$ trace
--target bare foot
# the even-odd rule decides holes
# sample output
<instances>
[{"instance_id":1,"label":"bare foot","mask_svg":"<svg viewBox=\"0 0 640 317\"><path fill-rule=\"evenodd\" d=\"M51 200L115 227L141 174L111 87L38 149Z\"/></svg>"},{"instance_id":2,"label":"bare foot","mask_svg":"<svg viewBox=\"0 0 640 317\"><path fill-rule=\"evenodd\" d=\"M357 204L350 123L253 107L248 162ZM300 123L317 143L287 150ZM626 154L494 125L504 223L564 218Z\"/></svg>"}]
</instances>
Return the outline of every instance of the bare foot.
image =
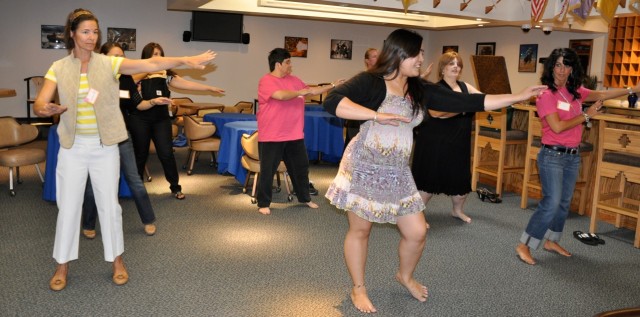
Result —
<instances>
[{"instance_id":1,"label":"bare foot","mask_svg":"<svg viewBox=\"0 0 640 317\"><path fill-rule=\"evenodd\" d=\"M113 264L113 275L112 279L115 284L118 285L123 285L127 283L129 278L129 276L121 256L117 256L114 261Z\"/></svg>"},{"instance_id":2,"label":"bare foot","mask_svg":"<svg viewBox=\"0 0 640 317\"><path fill-rule=\"evenodd\" d=\"M452 214L452 217L456 218L462 221L467 223L471 223L471 218L469 217L461 211L460 212L452 211L451 216Z\"/></svg>"},{"instance_id":3,"label":"bare foot","mask_svg":"<svg viewBox=\"0 0 640 317\"><path fill-rule=\"evenodd\" d=\"M536 263L531 254L528 246L522 243L520 243L516 248L517 256L521 261L527 264L531 265L535 265Z\"/></svg>"},{"instance_id":4,"label":"bare foot","mask_svg":"<svg viewBox=\"0 0 640 317\"><path fill-rule=\"evenodd\" d=\"M410 292L412 296L421 302L425 302L428 297L428 292L427 287L421 284L411 277L409 280L405 281L401 278L400 273L396 273L395 277L398 282L406 288Z\"/></svg>"},{"instance_id":5,"label":"bare foot","mask_svg":"<svg viewBox=\"0 0 640 317\"><path fill-rule=\"evenodd\" d=\"M258 209L258 212L264 215L270 215L271 213L270 208L268 207L263 207Z\"/></svg>"},{"instance_id":6,"label":"bare foot","mask_svg":"<svg viewBox=\"0 0 640 317\"><path fill-rule=\"evenodd\" d=\"M66 286L67 282L68 264L69 263L66 263L62 264L57 264L56 269L54 275L51 279L49 285L51 290L55 291L59 291L63 290Z\"/></svg>"},{"instance_id":7,"label":"bare foot","mask_svg":"<svg viewBox=\"0 0 640 317\"><path fill-rule=\"evenodd\" d=\"M547 240L544 245L543 248L547 251L559 254L566 257L570 257L573 255L572 254L562 247L556 242Z\"/></svg>"},{"instance_id":8,"label":"bare foot","mask_svg":"<svg viewBox=\"0 0 640 317\"><path fill-rule=\"evenodd\" d=\"M376 308L373 305L368 297L365 286L362 285L352 287L351 296L352 302L355 307L360 311L364 313L373 313L377 312Z\"/></svg>"},{"instance_id":9,"label":"bare foot","mask_svg":"<svg viewBox=\"0 0 640 317\"><path fill-rule=\"evenodd\" d=\"M307 206L313 209L317 209L320 207L317 204L311 201L310 201L306 203Z\"/></svg>"}]
</instances>

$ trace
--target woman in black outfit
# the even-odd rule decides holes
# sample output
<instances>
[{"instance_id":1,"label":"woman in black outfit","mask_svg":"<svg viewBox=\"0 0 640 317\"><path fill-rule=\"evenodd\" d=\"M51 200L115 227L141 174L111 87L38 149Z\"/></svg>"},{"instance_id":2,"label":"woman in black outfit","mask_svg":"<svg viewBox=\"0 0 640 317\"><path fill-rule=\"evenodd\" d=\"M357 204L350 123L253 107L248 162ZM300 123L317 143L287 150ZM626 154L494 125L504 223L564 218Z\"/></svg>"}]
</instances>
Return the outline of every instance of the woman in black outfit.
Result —
<instances>
[{"instance_id":1,"label":"woman in black outfit","mask_svg":"<svg viewBox=\"0 0 640 317\"><path fill-rule=\"evenodd\" d=\"M438 111L430 109L429 113L432 118L425 120L418 130L415 140L415 147L412 165L412 173L421 197L426 205L433 195L444 194L451 197L453 207L450 215L467 223L472 221L463 211L463 207L468 194L471 190L470 154L470 145L474 112L452 113ZM441 56L438 65L438 85L449 90L465 93L481 93L476 88L469 84L458 80L463 67L462 58L455 52L447 52Z\"/></svg>"},{"instance_id":2,"label":"woman in black outfit","mask_svg":"<svg viewBox=\"0 0 640 317\"><path fill-rule=\"evenodd\" d=\"M163 168L165 177L170 184L170 190L178 200L185 199L179 180L178 172L173 150L171 124L171 104L169 99L170 95L169 87L187 90L202 91L209 91L215 93L221 93L225 92L220 88L189 81L182 78L170 70L169 70L156 73L137 75L133 78L144 78L140 81L142 98L150 102L142 103L135 109L130 112L130 131L136 157L136 163L141 179L149 153L150 141L153 140L157 154ZM146 59L156 56L164 56L164 51L160 45L152 42L143 47L141 59Z\"/></svg>"}]
</instances>

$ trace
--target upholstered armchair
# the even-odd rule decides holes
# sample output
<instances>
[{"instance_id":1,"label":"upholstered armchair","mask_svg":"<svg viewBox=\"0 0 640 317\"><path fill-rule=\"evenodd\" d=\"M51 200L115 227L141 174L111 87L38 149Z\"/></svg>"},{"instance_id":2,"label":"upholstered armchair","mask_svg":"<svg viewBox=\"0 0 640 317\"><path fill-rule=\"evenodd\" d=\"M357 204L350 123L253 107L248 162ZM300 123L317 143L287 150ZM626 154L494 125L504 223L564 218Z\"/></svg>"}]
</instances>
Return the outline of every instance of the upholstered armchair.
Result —
<instances>
[{"instance_id":1,"label":"upholstered armchair","mask_svg":"<svg viewBox=\"0 0 640 317\"><path fill-rule=\"evenodd\" d=\"M46 153L43 149L34 147L20 146L36 139L38 135L38 131L36 127L28 124L19 124L13 117L0 117L0 166L4 166L9 168L9 192L12 197L16 195L13 183L13 173L15 167L16 171L16 176L18 184L22 183L20 176L20 166L34 165L41 180L44 184L44 179L38 163L46 161Z\"/></svg>"}]
</instances>

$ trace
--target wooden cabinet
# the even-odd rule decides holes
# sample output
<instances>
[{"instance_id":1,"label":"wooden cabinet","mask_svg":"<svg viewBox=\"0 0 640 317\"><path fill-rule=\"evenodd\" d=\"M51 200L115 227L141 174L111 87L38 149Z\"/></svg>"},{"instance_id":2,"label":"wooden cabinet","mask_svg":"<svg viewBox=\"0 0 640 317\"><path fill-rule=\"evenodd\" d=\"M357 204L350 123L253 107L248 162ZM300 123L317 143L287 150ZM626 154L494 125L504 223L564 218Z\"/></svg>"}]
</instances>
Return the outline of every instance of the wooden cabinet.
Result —
<instances>
[{"instance_id":1,"label":"wooden cabinet","mask_svg":"<svg viewBox=\"0 0 640 317\"><path fill-rule=\"evenodd\" d=\"M631 17L625 17L615 18L610 25L609 31L605 65L604 80L603 86L607 87L616 87L616 88L636 85L640 79L640 16L633 16Z\"/></svg>"}]
</instances>

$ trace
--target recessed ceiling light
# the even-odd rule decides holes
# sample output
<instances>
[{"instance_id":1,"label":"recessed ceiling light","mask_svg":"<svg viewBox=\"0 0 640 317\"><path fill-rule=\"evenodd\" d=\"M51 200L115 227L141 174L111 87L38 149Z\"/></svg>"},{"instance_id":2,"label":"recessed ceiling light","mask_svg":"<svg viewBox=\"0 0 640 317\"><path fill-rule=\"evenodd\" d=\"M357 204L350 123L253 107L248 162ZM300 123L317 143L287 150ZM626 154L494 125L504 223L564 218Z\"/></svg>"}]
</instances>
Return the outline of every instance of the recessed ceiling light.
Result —
<instances>
[{"instance_id":1,"label":"recessed ceiling light","mask_svg":"<svg viewBox=\"0 0 640 317\"><path fill-rule=\"evenodd\" d=\"M542 26L538 25L535 25L535 28L540 28Z\"/></svg>"},{"instance_id":2,"label":"recessed ceiling light","mask_svg":"<svg viewBox=\"0 0 640 317\"><path fill-rule=\"evenodd\" d=\"M478 24L478 27L483 27L485 25L481 24Z\"/></svg>"},{"instance_id":3,"label":"recessed ceiling light","mask_svg":"<svg viewBox=\"0 0 640 317\"><path fill-rule=\"evenodd\" d=\"M482 18L476 18L476 21L482 21Z\"/></svg>"}]
</instances>

